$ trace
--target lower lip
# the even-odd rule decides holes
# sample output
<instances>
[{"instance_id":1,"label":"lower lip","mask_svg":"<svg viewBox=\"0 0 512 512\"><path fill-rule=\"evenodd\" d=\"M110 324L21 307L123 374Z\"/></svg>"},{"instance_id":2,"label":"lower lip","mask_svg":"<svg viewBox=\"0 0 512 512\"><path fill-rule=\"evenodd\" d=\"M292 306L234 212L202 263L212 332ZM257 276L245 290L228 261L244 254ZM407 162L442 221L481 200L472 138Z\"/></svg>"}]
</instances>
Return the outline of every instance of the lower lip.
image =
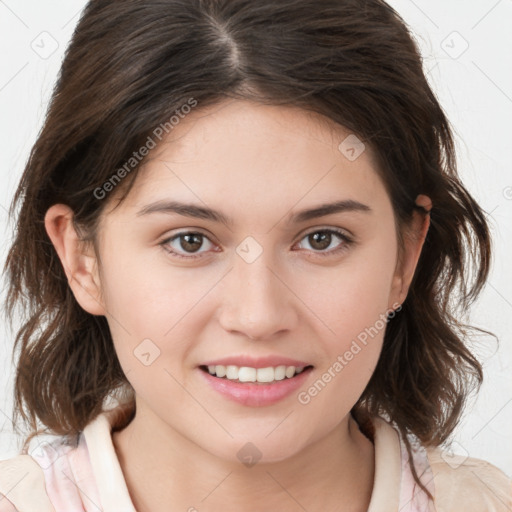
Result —
<instances>
[{"instance_id":1,"label":"lower lip","mask_svg":"<svg viewBox=\"0 0 512 512\"><path fill-rule=\"evenodd\" d=\"M255 407L267 406L276 403L292 394L295 391L305 382L312 368L310 367L294 377L285 379L271 383L241 383L228 380L229 379L215 377L200 369L197 369L203 376L212 388L227 398L246 406Z\"/></svg>"}]
</instances>

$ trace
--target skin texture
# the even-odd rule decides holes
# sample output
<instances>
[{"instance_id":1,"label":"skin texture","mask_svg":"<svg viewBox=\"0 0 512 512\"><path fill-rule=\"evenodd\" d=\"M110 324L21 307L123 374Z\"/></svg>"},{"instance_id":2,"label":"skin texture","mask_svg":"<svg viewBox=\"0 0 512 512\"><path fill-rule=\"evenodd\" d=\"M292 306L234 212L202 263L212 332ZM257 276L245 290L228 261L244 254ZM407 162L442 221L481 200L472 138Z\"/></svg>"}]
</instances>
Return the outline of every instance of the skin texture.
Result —
<instances>
[{"instance_id":1,"label":"skin texture","mask_svg":"<svg viewBox=\"0 0 512 512\"><path fill-rule=\"evenodd\" d=\"M98 238L99 260L92 246L80 244L71 223L72 213L65 205L53 205L46 214L46 228L62 262L77 301L88 313L107 316L119 360L136 394L137 413L131 424L112 437L135 505L138 511L198 510L202 511L319 510L367 510L372 488L374 468L373 444L362 434L349 413L374 372L382 345L384 328L307 404L300 404L295 393L268 407L247 407L224 398L206 384L198 366L207 361L233 355L281 355L306 361L314 367L301 390L307 390L351 345L358 335L405 300L429 225L429 217L415 212L402 264L397 265L398 249L392 204L376 172L369 146L352 162L337 147L350 133L321 117L293 107L271 106L236 100L192 112L153 150L128 197L116 209L116 190L101 221ZM154 201L173 199L219 210L234 220L232 225L166 213L136 214ZM289 214L324 203L348 198L368 205L372 211L336 213L294 225L287 222ZM183 255L201 255L190 260L173 257L161 243L173 235L191 231L206 235L196 253L186 252L181 238L166 245ZM263 253L250 264L235 251L248 235L255 239ZM143 365L133 352L147 338L159 349L159 356L149 365ZM249 441L262 453L258 464L249 468L241 464L236 453ZM323 247L308 235L326 229L340 229L354 240L350 245L335 235ZM430 199L420 195L417 202L428 206Z\"/></svg>"}]
</instances>

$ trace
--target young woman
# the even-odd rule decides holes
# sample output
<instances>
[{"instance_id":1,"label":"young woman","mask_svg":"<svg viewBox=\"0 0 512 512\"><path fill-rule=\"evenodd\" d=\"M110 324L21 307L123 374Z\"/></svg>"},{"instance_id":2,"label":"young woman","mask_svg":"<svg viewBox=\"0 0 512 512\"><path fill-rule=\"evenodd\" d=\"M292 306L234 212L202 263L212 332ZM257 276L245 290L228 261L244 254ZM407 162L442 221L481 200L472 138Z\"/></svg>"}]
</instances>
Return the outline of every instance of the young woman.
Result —
<instances>
[{"instance_id":1,"label":"young woman","mask_svg":"<svg viewBox=\"0 0 512 512\"><path fill-rule=\"evenodd\" d=\"M465 345L465 330L458 317L483 288L489 271L490 237L483 211L458 179L450 127L423 74L419 52L401 18L382 0L326 0L93 0L87 5L66 54L44 127L33 149L11 208L17 212L17 233L6 262L9 312L23 307L27 316L16 337L15 413L30 427L21 455L0 463L0 511L287 511L506 511L512 508L511 482L502 471L482 460L450 456L441 448L457 425L470 391L482 382L482 367ZM44 432L58 436L52 442L42 441Z\"/></svg>"}]
</instances>

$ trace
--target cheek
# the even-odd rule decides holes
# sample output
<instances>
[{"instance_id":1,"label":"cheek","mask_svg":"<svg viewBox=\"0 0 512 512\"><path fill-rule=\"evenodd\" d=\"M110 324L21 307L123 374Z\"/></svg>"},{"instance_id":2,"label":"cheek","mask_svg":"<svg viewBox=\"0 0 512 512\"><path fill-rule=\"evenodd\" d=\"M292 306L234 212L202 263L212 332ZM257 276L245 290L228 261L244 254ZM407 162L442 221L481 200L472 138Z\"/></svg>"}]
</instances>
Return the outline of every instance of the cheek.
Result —
<instances>
[{"instance_id":1,"label":"cheek","mask_svg":"<svg viewBox=\"0 0 512 512\"><path fill-rule=\"evenodd\" d=\"M305 410L310 418L323 416L323 431L327 431L339 423L355 404L368 384L378 362L386 329L387 297L391 276L385 271L370 275L367 270L348 272L331 281L328 286L329 293L311 296L311 302L317 305L316 313L322 320L322 326L318 332L322 352L321 363L316 369L314 380L296 398Z\"/></svg>"},{"instance_id":2,"label":"cheek","mask_svg":"<svg viewBox=\"0 0 512 512\"><path fill-rule=\"evenodd\" d=\"M329 421L335 422L342 418L359 398L371 377L378 362L386 327L386 316L388 312L388 301L395 265L395 246L382 237L355 253L335 270L331 269L323 274L317 273L314 286L308 286L307 304L312 306L314 315L321 320L317 338L322 341L322 365L317 370L316 379L312 387L305 390L299 402L320 414L322 410L332 410Z\"/></svg>"},{"instance_id":3,"label":"cheek","mask_svg":"<svg viewBox=\"0 0 512 512\"><path fill-rule=\"evenodd\" d=\"M168 389L170 378L169 372L181 383L185 384L188 377L182 364L196 345L206 321L205 298L218 281L218 272L205 272L199 268L174 267L168 264L162 255L152 256L150 262L132 251L123 257L113 251L103 260L105 300L108 312L108 321L118 359L125 374L137 393L148 399L155 389Z\"/></svg>"},{"instance_id":4,"label":"cheek","mask_svg":"<svg viewBox=\"0 0 512 512\"><path fill-rule=\"evenodd\" d=\"M315 273L313 277L303 272L302 288L307 289L306 302L313 312L321 321L325 327L324 332L329 334L331 350L342 350L362 333L370 330L375 334L375 329L382 331L385 326L382 321L388 311L388 303L396 263L395 254L395 245L382 236L352 253L335 268L324 269Z\"/></svg>"},{"instance_id":5,"label":"cheek","mask_svg":"<svg viewBox=\"0 0 512 512\"><path fill-rule=\"evenodd\" d=\"M119 331L120 323L124 331L139 337L153 337L161 340L201 301L218 280L218 276L214 272L198 267L179 266L168 262L164 249L156 247L149 251L118 245L105 250L106 255L103 259L104 276L102 282L105 303L108 312L113 318L113 327Z\"/></svg>"}]
</instances>

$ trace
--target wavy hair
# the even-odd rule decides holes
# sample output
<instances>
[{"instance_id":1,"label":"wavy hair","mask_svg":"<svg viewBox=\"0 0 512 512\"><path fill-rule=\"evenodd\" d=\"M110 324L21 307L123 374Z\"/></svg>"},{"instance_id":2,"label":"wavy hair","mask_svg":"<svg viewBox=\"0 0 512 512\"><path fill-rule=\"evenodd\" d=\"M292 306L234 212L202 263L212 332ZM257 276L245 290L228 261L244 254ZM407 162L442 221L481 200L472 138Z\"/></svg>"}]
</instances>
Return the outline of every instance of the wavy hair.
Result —
<instances>
[{"instance_id":1,"label":"wavy hair","mask_svg":"<svg viewBox=\"0 0 512 512\"><path fill-rule=\"evenodd\" d=\"M56 202L68 205L85 240L96 240L99 219L109 200L99 200L97 192L162 123L166 123L192 97L198 102L197 110L225 99L251 99L266 104L296 106L322 115L348 129L376 151L379 173L392 202L400 248L419 193L431 197L433 204L430 226L409 292L400 312L388 320L381 354L373 376L352 411L362 426L373 415L385 415L397 426L411 456L411 435L426 445L442 445L457 426L470 393L483 382L481 365L465 344L470 328L459 320L483 288L488 275L491 250L490 231L483 211L458 178L452 129L423 72L421 55L411 32L398 14L383 0L165 0L91 0L84 9L64 58L43 126L32 149L9 213L16 219L16 233L5 264L8 286L6 309L12 324L15 311L23 313L12 356L16 358L14 417L30 428L24 451L42 423L44 431L60 435L75 435L103 410L105 399L117 392L133 404L133 392L118 362L106 318L88 314L78 305L44 225L45 212ZM120 184L126 197L138 173L139 163ZM415 481L429 494L412 467Z\"/></svg>"}]
</instances>

